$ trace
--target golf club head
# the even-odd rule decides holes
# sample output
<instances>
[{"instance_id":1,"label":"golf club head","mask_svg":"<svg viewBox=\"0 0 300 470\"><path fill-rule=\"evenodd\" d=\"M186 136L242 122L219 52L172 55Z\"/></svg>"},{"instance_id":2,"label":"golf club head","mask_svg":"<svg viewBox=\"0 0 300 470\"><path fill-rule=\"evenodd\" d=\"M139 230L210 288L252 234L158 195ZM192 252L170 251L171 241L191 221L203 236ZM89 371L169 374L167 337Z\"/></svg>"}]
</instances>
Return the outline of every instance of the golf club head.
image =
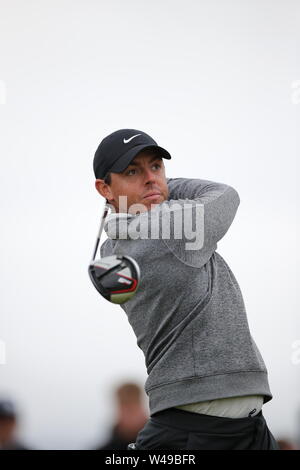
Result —
<instances>
[{"instance_id":1,"label":"golf club head","mask_svg":"<svg viewBox=\"0 0 300 470\"><path fill-rule=\"evenodd\" d=\"M128 256L117 255L113 255L96 260L91 262L88 269L89 275L92 282L99 293L107 300L116 304L123 304L134 296L138 288L140 279L140 270L136 261L132 258Z\"/></svg>"}]
</instances>

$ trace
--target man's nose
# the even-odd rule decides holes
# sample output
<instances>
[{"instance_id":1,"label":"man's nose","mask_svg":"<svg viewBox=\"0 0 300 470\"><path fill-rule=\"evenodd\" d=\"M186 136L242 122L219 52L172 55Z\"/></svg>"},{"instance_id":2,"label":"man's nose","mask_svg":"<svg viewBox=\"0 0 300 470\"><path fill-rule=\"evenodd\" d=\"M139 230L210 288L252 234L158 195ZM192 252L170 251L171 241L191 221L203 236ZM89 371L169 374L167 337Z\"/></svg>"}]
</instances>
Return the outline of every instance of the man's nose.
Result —
<instances>
[{"instance_id":1,"label":"man's nose","mask_svg":"<svg viewBox=\"0 0 300 470\"><path fill-rule=\"evenodd\" d=\"M156 181L156 174L150 169L145 169L144 172L144 180L145 184L147 184L152 183Z\"/></svg>"}]
</instances>

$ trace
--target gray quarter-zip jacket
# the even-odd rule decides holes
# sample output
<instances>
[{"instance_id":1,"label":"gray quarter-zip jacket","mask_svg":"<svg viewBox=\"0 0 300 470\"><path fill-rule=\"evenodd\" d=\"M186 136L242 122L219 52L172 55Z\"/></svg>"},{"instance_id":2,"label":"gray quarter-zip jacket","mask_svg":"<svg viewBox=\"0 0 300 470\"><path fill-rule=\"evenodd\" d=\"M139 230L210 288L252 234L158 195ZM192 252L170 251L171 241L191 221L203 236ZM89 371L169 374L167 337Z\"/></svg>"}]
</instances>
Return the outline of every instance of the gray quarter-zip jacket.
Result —
<instances>
[{"instance_id":1,"label":"gray quarter-zip jacket","mask_svg":"<svg viewBox=\"0 0 300 470\"><path fill-rule=\"evenodd\" d=\"M161 410L186 404L237 396L264 395L264 404L273 398L269 386L267 369L257 346L250 332L243 298L239 285L228 265L217 251L217 243L227 232L235 216L240 200L237 190L227 185L202 179L167 178L170 198L152 209L135 215L124 213L114 213L107 217L104 229L108 237L100 248L101 257L117 254L132 256L140 266L141 278L138 290L130 300L121 305L136 336L138 346L143 351L148 375L145 385L151 415Z\"/></svg>"}]
</instances>

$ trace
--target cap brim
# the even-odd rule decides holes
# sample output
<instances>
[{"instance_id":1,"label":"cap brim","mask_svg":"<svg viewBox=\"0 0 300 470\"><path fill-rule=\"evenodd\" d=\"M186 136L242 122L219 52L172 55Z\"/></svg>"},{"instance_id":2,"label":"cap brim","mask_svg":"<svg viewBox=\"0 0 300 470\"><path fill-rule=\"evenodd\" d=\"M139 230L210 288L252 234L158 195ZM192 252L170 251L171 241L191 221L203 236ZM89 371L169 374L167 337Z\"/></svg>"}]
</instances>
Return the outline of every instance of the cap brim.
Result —
<instances>
[{"instance_id":1,"label":"cap brim","mask_svg":"<svg viewBox=\"0 0 300 470\"><path fill-rule=\"evenodd\" d=\"M155 145L143 144L145 145L139 145L131 149L126 153L118 160L115 163L110 169L109 172L118 173L124 171L137 154L143 150L153 148L151 149L157 150L158 154L163 158L167 159L171 159L171 156L168 151L167 151L163 148L159 146Z\"/></svg>"}]
</instances>

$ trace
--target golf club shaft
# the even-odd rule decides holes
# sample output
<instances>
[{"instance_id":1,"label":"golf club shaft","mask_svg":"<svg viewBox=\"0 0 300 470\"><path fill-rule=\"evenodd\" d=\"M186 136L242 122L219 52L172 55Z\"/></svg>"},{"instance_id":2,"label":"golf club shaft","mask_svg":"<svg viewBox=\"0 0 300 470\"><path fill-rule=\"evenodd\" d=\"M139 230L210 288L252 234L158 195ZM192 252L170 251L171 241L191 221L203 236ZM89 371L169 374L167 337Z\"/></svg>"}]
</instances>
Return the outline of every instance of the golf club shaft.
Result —
<instances>
[{"instance_id":1,"label":"golf club shaft","mask_svg":"<svg viewBox=\"0 0 300 470\"><path fill-rule=\"evenodd\" d=\"M92 259L93 262L96 256L100 240L104 225L105 220L109 209L109 207L105 203L103 214L101 220L100 226L98 234L96 241Z\"/></svg>"}]
</instances>

